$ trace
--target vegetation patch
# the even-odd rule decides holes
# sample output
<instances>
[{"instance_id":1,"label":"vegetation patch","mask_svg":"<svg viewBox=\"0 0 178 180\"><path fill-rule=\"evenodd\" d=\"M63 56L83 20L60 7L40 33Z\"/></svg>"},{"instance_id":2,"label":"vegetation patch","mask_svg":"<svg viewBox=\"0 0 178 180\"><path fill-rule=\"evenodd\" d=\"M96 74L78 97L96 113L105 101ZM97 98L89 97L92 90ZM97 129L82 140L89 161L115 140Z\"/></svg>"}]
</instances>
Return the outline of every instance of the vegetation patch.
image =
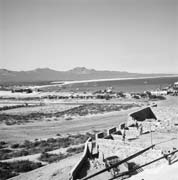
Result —
<instances>
[{"instance_id":1,"label":"vegetation patch","mask_svg":"<svg viewBox=\"0 0 178 180\"><path fill-rule=\"evenodd\" d=\"M88 133L84 134L70 135L67 137L50 138L46 140L40 140L42 141L37 140L33 142L31 141L27 141L27 140L22 144L13 144L10 149L7 147L0 149L0 160L10 159L11 158L29 155L38 153L50 151L62 148L66 148L71 146L73 145L77 145L85 143L88 138L91 137L94 139L94 133Z\"/></svg>"},{"instance_id":2,"label":"vegetation patch","mask_svg":"<svg viewBox=\"0 0 178 180\"><path fill-rule=\"evenodd\" d=\"M1 113L0 116L0 122L4 122L7 125L22 124L34 121L46 119L51 118L56 118L65 117L65 116L70 118L66 119L67 120L72 120L72 117L75 116L85 116L89 114L96 114L100 113L116 111L125 110L139 105L133 104L110 104L112 103L96 104L92 103L90 104L86 104L62 111L54 113L48 112L50 113L42 112L35 112L24 115L22 114L11 114Z\"/></svg>"},{"instance_id":3,"label":"vegetation patch","mask_svg":"<svg viewBox=\"0 0 178 180\"><path fill-rule=\"evenodd\" d=\"M84 148L84 144L83 146L75 147L71 147L67 149L67 152L70 153L74 154L78 153L83 152Z\"/></svg>"},{"instance_id":4,"label":"vegetation patch","mask_svg":"<svg viewBox=\"0 0 178 180\"><path fill-rule=\"evenodd\" d=\"M0 180L5 180L12 177L19 175L19 173L27 172L38 168L43 166L42 164L38 162L38 163L33 162L26 160L22 161L18 161L10 162L0 162Z\"/></svg>"},{"instance_id":5,"label":"vegetation patch","mask_svg":"<svg viewBox=\"0 0 178 180\"><path fill-rule=\"evenodd\" d=\"M62 154L64 153L56 154L52 154L45 152L43 152L39 158L40 161L42 161L50 163L54 162L59 161L68 157L70 155L68 154Z\"/></svg>"},{"instance_id":6,"label":"vegetation patch","mask_svg":"<svg viewBox=\"0 0 178 180\"><path fill-rule=\"evenodd\" d=\"M40 106L38 105L28 105L27 103L25 104L16 105L6 106L0 107L0 111L4 111L12 109L20 108L25 107L30 107L28 108L33 107Z\"/></svg>"},{"instance_id":7,"label":"vegetation patch","mask_svg":"<svg viewBox=\"0 0 178 180\"><path fill-rule=\"evenodd\" d=\"M0 141L0 149L2 149L6 147L7 147L7 143L4 141Z\"/></svg>"},{"instance_id":8,"label":"vegetation patch","mask_svg":"<svg viewBox=\"0 0 178 180\"><path fill-rule=\"evenodd\" d=\"M156 100L154 101L159 100L165 100L167 98L161 95L157 96L155 95L151 95L149 96L150 100Z\"/></svg>"},{"instance_id":9,"label":"vegetation patch","mask_svg":"<svg viewBox=\"0 0 178 180\"><path fill-rule=\"evenodd\" d=\"M41 156L39 158L40 161L42 161L50 163L54 162L59 161L68 157L74 154L80 153L83 152L84 148L84 145L76 147L72 147L68 148L66 152L68 153L66 154L61 153L57 154L54 154L45 152L41 153Z\"/></svg>"}]
</instances>

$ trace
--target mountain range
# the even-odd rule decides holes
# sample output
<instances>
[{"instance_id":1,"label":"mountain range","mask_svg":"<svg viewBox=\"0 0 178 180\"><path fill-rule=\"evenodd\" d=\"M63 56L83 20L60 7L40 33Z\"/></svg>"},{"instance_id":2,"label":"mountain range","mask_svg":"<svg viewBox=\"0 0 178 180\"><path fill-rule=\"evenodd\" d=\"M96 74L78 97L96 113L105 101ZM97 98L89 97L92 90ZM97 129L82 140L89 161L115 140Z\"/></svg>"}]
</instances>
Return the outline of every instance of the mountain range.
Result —
<instances>
[{"instance_id":1,"label":"mountain range","mask_svg":"<svg viewBox=\"0 0 178 180\"><path fill-rule=\"evenodd\" d=\"M136 77L165 76L172 75L170 74L148 74L132 73L121 71L112 71L102 70L88 69L84 67L76 67L76 68L66 71L59 71L47 68L38 68L34 70L26 71L13 71L5 69L0 69L0 83L7 82L29 82L48 81L62 81L81 80L102 79L119 78L131 78Z\"/></svg>"}]
</instances>

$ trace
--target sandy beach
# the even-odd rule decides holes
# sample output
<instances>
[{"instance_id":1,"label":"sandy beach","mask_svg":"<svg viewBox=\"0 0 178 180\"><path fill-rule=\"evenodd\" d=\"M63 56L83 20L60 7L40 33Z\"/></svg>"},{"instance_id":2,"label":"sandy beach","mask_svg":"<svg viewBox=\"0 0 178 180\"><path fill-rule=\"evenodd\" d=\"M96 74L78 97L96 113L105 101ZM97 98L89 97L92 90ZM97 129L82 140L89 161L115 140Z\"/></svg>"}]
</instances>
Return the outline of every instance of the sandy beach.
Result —
<instances>
[{"instance_id":1,"label":"sandy beach","mask_svg":"<svg viewBox=\"0 0 178 180\"><path fill-rule=\"evenodd\" d=\"M71 81L64 81L63 84L61 84L61 81L56 81L50 83L52 84L67 85L72 84L84 83L93 82L97 82L112 81L119 81L117 80L121 81L128 80L143 79L151 79L158 78L173 77L178 77L178 75L166 75L162 76L152 76L138 77L122 78L118 78L102 79L95 79L87 80Z\"/></svg>"}]
</instances>

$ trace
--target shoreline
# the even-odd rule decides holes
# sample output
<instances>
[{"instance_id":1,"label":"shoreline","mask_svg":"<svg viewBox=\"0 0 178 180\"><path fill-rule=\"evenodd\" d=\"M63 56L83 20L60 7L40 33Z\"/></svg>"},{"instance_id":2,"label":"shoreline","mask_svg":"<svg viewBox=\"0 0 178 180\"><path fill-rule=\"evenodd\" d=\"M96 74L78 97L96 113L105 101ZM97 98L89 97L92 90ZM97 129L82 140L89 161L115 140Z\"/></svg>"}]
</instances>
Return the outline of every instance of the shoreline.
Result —
<instances>
[{"instance_id":1,"label":"shoreline","mask_svg":"<svg viewBox=\"0 0 178 180\"><path fill-rule=\"evenodd\" d=\"M79 80L75 81L77 80L71 81L64 81L62 85L61 82L62 81L55 81L51 82L52 85L56 85L60 84L61 86L64 85L72 84L85 83L94 82L98 82L113 81L117 81L130 80L143 79L147 79L162 78L177 77L178 77L178 75L169 75L165 76L156 76L136 77L120 78L115 78L103 79L99 79L83 80Z\"/></svg>"}]
</instances>

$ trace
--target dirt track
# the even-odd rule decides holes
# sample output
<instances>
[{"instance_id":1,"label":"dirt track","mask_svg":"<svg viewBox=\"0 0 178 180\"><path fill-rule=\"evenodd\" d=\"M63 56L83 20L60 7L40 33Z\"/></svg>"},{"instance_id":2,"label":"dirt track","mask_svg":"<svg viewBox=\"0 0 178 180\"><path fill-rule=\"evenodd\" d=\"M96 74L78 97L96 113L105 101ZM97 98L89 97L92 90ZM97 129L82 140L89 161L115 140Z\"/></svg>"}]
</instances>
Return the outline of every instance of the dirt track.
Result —
<instances>
[{"instance_id":1,"label":"dirt track","mask_svg":"<svg viewBox=\"0 0 178 180\"><path fill-rule=\"evenodd\" d=\"M47 138L57 136L55 135L59 133L62 134L74 133L78 133L95 130L109 128L107 127L117 126L122 122L126 120L129 113L135 110L137 108L133 108L129 110L123 110L123 111L107 113L95 115L91 115L84 117L76 117L75 119L71 120L62 120L49 122L45 121L43 122L39 122L23 125L3 126L3 124L0 128L0 134L1 140L7 141L11 143L21 142L27 139L29 140L33 140L37 138L39 139L42 138Z\"/></svg>"}]
</instances>

